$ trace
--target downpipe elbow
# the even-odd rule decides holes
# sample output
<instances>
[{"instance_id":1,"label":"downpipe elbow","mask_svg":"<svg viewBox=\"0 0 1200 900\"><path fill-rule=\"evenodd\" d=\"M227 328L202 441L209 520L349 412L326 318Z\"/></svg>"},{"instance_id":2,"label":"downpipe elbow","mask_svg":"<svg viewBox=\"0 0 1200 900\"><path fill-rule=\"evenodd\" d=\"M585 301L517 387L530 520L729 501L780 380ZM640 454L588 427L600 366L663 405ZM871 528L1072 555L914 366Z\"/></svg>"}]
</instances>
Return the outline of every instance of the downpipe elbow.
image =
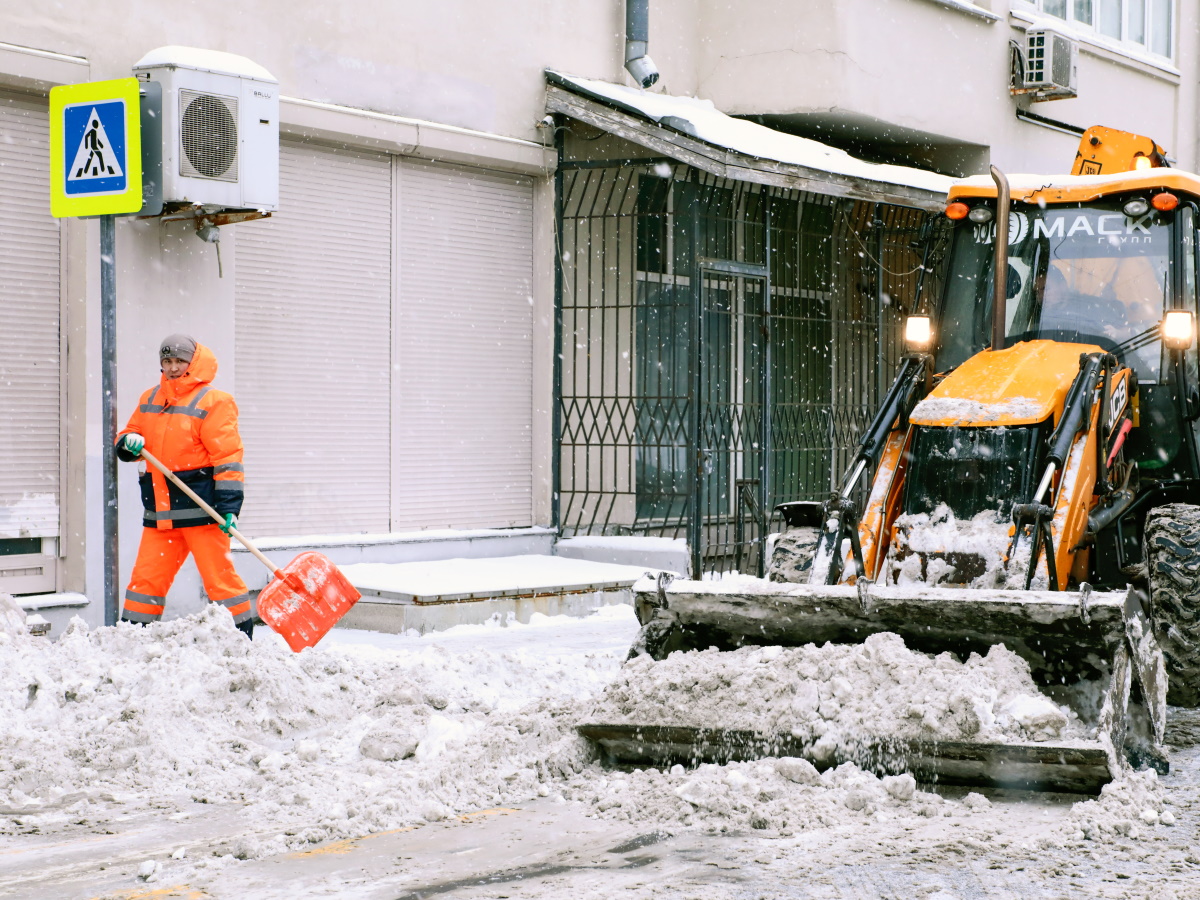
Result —
<instances>
[{"instance_id":1,"label":"downpipe elbow","mask_svg":"<svg viewBox=\"0 0 1200 900\"><path fill-rule=\"evenodd\" d=\"M648 42L644 41L626 41L625 68L642 89L647 89L657 82L660 74L652 59L646 54Z\"/></svg>"}]
</instances>

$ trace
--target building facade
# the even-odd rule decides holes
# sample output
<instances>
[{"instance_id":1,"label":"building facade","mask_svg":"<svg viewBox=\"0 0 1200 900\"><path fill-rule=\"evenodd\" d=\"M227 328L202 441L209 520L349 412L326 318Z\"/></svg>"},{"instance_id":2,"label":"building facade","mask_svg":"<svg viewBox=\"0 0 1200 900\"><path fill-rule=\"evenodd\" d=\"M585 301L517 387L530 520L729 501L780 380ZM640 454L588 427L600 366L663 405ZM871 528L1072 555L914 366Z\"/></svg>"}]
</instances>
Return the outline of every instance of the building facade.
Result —
<instances>
[{"instance_id":1,"label":"building facade","mask_svg":"<svg viewBox=\"0 0 1200 900\"><path fill-rule=\"evenodd\" d=\"M633 83L623 71L623 3L527 1L513 8L465 0L422 8L351 1L334 7L259 0L216 14L190 3L68 3L0 12L0 579L0 590L32 596L75 591L94 600L80 612L94 625L104 619L98 223L48 216L48 91L54 85L124 77L148 50L174 44L241 54L280 80L280 210L269 219L222 227L221 264L190 223L128 217L117 221L119 418L156 379L155 349L163 334L185 330L213 348L222 364L217 383L237 396L247 445L245 528L283 558L314 545L341 562L548 551L556 533L680 533L695 543L707 524L666 530L685 478L721 500L721 528L739 527L728 511L783 496L760 485L804 478L806 492L823 486L890 372L897 313L919 300L917 238L934 197L850 194L836 177L787 182L712 174L670 128L673 151L655 150L554 108L546 69L620 85ZM1065 170L1083 127L1099 123L1152 135L1184 167L1196 167L1197 4L1183 0L895 0L787 4L663 0L650 5L650 53L663 75L652 93L710 98L719 110L849 150L861 158L964 176L993 162L1010 171ZM1029 27L1053 27L1078 43L1077 97L1044 103L1010 91ZM719 400L709 429L731 450L695 477L681 430L701 428L676 402L685 381ZM708 338L671 343L696 316L686 267L700 257L741 265L709 271ZM141 523L134 467L120 468L121 573L128 574ZM770 362L754 361L755 305L772 283L781 338ZM755 448L754 391L780 391L775 427L801 436ZM173 591L171 610L188 613L203 601L189 566ZM237 564L261 585L253 559Z\"/></svg>"}]
</instances>

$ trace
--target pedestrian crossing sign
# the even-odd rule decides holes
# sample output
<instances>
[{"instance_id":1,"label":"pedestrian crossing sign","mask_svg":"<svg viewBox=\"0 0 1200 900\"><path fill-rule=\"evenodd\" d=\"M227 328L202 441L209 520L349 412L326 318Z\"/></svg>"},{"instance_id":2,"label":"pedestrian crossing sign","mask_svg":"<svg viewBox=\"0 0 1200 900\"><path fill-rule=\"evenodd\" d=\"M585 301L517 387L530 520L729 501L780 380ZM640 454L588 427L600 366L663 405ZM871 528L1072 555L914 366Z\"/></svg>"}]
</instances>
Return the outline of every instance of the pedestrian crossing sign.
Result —
<instances>
[{"instance_id":1,"label":"pedestrian crossing sign","mask_svg":"<svg viewBox=\"0 0 1200 900\"><path fill-rule=\"evenodd\" d=\"M135 213L142 209L142 160L140 134L139 83L136 77L55 87L50 92L51 213L56 217L87 216Z\"/></svg>"}]
</instances>

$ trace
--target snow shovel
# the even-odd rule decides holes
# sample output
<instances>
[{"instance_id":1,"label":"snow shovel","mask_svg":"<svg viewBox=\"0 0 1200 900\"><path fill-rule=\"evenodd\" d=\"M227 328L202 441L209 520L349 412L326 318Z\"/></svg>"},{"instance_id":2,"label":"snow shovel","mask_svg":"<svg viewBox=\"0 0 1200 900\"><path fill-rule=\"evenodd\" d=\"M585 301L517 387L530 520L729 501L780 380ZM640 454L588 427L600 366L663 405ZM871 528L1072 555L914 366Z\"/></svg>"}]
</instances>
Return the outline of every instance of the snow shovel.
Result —
<instances>
[{"instance_id":1,"label":"snow shovel","mask_svg":"<svg viewBox=\"0 0 1200 900\"><path fill-rule=\"evenodd\" d=\"M278 567L235 528L228 531L271 571L273 578L258 595L258 616L283 638L295 653L316 644L357 601L361 595L330 560L315 551L302 552L283 568ZM219 524L224 524L224 518L143 447L141 455L197 504Z\"/></svg>"}]
</instances>

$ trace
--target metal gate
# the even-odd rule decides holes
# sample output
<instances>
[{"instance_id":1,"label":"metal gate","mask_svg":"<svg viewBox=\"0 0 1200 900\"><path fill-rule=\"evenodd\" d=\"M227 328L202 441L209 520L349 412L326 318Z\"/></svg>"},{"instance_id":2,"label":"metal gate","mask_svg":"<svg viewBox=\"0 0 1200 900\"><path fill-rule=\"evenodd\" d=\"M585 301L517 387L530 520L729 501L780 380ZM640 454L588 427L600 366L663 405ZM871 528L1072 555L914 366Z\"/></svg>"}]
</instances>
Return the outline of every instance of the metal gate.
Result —
<instances>
[{"instance_id":1,"label":"metal gate","mask_svg":"<svg viewBox=\"0 0 1200 900\"><path fill-rule=\"evenodd\" d=\"M557 381L559 524L563 534L633 534L687 539L693 573L736 571L762 575L773 506L785 500L822 498L831 490L896 367L902 315L915 304L923 258L916 240L925 212L714 178L689 167L661 162L630 165L567 162L559 174L560 375Z\"/></svg>"}]
</instances>

